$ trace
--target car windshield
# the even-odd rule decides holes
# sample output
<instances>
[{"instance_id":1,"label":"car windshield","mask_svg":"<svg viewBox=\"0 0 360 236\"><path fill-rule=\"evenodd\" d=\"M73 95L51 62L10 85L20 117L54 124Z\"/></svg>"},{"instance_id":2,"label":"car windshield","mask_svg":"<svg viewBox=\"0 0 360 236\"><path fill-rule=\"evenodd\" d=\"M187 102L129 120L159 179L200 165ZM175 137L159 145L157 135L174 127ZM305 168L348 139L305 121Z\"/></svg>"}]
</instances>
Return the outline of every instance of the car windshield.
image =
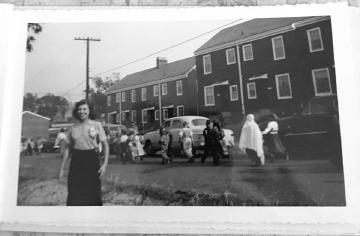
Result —
<instances>
[{"instance_id":1,"label":"car windshield","mask_svg":"<svg viewBox=\"0 0 360 236\"><path fill-rule=\"evenodd\" d=\"M173 120L172 123L172 128L174 129L178 129L183 127L183 122L180 120Z\"/></svg>"},{"instance_id":2,"label":"car windshield","mask_svg":"<svg viewBox=\"0 0 360 236\"><path fill-rule=\"evenodd\" d=\"M195 126L205 126L206 124L207 119L193 119L192 121L192 125Z\"/></svg>"},{"instance_id":3,"label":"car windshield","mask_svg":"<svg viewBox=\"0 0 360 236\"><path fill-rule=\"evenodd\" d=\"M316 100L310 101L309 103L304 109L302 113L303 114L319 114L332 112L337 111L337 104L335 99L318 99Z\"/></svg>"}]
</instances>

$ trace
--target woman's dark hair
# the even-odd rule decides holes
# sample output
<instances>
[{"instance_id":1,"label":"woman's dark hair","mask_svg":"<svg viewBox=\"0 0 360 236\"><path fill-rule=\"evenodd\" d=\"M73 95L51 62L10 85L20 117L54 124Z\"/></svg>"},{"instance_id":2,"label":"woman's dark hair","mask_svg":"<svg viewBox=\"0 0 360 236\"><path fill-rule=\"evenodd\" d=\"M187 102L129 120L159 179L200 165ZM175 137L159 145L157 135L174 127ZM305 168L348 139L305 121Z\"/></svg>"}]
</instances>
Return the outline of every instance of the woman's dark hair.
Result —
<instances>
[{"instance_id":1,"label":"woman's dark hair","mask_svg":"<svg viewBox=\"0 0 360 236\"><path fill-rule=\"evenodd\" d=\"M213 126L218 128L219 131L221 129L219 121L215 120L213 122Z\"/></svg>"},{"instance_id":2,"label":"woman's dark hair","mask_svg":"<svg viewBox=\"0 0 360 236\"><path fill-rule=\"evenodd\" d=\"M211 122L210 120L206 120L206 127L208 128L210 126Z\"/></svg>"},{"instance_id":3,"label":"woman's dark hair","mask_svg":"<svg viewBox=\"0 0 360 236\"><path fill-rule=\"evenodd\" d=\"M270 114L268 118L267 117L267 122L276 121L277 121L277 118L275 114Z\"/></svg>"},{"instance_id":4,"label":"woman's dark hair","mask_svg":"<svg viewBox=\"0 0 360 236\"><path fill-rule=\"evenodd\" d=\"M66 129L62 128L61 127L60 132L65 132L65 130Z\"/></svg>"},{"instance_id":5,"label":"woman's dark hair","mask_svg":"<svg viewBox=\"0 0 360 236\"><path fill-rule=\"evenodd\" d=\"M80 120L80 119L78 115L78 108L82 105L86 105L84 104L88 105L89 109L89 119L95 119L95 117L96 117L94 112L93 105L88 101L84 99L83 100L79 100L81 101L75 103L75 106L72 112L73 117L78 120Z\"/></svg>"},{"instance_id":6,"label":"woman's dark hair","mask_svg":"<svg viewBox=\"0 0 360 236\"><path fill-rule=\"evenodd\" d=\"M126 128L122 128L121 131L121 135L127 135L128 134L128 130Z\"/></svg>"}]
</instances>

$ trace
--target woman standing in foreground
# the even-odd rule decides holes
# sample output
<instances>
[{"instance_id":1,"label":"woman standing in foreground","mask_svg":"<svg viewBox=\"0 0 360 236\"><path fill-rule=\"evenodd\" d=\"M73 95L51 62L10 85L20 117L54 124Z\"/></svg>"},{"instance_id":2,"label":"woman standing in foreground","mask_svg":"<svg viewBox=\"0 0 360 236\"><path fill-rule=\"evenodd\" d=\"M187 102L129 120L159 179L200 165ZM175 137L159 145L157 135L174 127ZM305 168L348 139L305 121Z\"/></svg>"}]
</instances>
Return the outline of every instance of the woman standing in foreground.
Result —
<instances>
[{"instance_id":1,"label":"woman standing in foreground","mask_svg":"<svg viewBox=\"0 0 360 236\"><path fill-rule=\"evenodd\" d=\"M264 153L263 148L263 141L262 134L258 126L254 120L254 115L250 114L246 116L246 120L242 128L241 133L239 144L239 146L240 150L245 151L252 161L254 166L264 165L265 161Z\"/></svg>"},{"instance_id":2,"label":"woman standing in foreground","mask_svg":"<svg viewBox=\"0 0 360 236\"><path fill-rule=\"evenodd\" d=\"M68 178L68 189L67 206L102 206L101 187L100 177L104 175L108 164L109 148L105 132L100 122L92 120L94 116L91 105L85 100L81 100L75 104L73 115L79 122L74 124L68 131L66 141L66 146L64 151L63 160L60 168L59 179L62 180L64 176L64 167L70 155L71 157ZM104 163L100 166L99 156L100 154L99 150L100 142L104 150Z\"/></svg>"}]
</instances>

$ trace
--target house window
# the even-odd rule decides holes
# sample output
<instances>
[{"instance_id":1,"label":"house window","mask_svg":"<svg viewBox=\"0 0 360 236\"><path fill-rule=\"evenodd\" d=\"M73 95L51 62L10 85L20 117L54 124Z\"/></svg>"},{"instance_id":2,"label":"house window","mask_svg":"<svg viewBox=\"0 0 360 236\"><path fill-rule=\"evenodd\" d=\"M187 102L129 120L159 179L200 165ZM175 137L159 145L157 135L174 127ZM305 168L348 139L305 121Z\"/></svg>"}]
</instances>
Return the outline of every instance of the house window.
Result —
<instances>
[{"instance_id":1,"label":"house window","mask_svg":"<svg viewBox=\"0 0 360 236\"><path fill-rule=\"evenodd\" d=\"M321 51L324 49L323 46L322 37L320 27L317 27L309 30L307 30L307 34L309 46L310 52L314 52Z\"/></svg>"},{"instance_id":2,"label":"house window","mask_svg":"<svg viewBox=\"0 0 360 236\"><path fill-rule=\"evenodd\" d=\"M167 87L167 83L163 83L161 86L163 87L161 87L162 93L162 95L167 95L168 91Z\"/></svg>"},{"instance_id":3,"label":"house window","mask_svg":"<svg viewBox=\"0 0 360 236\"><path fill-rule=\"evenodd\" d=\"M287 99L292 98L292 93L291 86L290 77L289 73L285 73L287 74L283 74L277 75L275 76L276 80L277 94L278 99Z\"/></svg>"},{"instance_id":4,"label":"house window","mask_svg":"<svg viewBox=\"0 0 360 236\"><path fill-rule=\"evenodd\" d=\"M154 85L153 88L153 95L154 97L159 96L159 85Z\"/></svg>"},{"instance_id":5,"label":"house window","mask_svg":"<svg viewBox=\"0 0 360 236\"><path fill-rule=\"evenodd\" d=\"M107 119L109 124L112 123L111 116L113 115L110 113L107 114Z\"/></svg>"},{"instance_id":6,"label":"house window","mask_svg":"<svg viewBox=\"0 0 360 236\"><path fill-rule=\"evenodd\" d=\"M122 92L122 102L126 102L126 92Z\"/></svg>"},{"instance_id":7,"label":"house window","mask_svg":"<svg viewBox=\"0 0 360 236\"><path fill-rule=\"evenodd\" d=\"M122 93L116 93L116 103L120 103L120 100L121 96L120 98L121 94Z\"/></svg>"},{"instance_id":8,"label":"house window","mask_svg":"<svg viewBox=\"0 0 360 236\"><path fill-rule=\"evenodd\" d=\"M204 73L205 75L208 74L212 73L211 56L210 53L209 55L207 55L203 56L203 63Z\"/></svg>"},{"instance_id":9,"label":"house window","mask_svg":"<svg viewBox=\"0 0 360 236\"><path fill-rule=\"evenodd\" d=\"M256 87L256 83L254 82L250 82L252 83L248 83L247 86L247 91L248 99L256 99L257 97Z\"/></svg>"},{"instance_id":10,"label":"house window","mask_svg":"<svg viewBox=\"0 0 360 236\"><path fill-rule=\"evenodd\" d=\"M279 60L284 59L286 58L285 54L285 50L284 46L283 37L281 36L276 37L272 38L272 42L273 54L274 60Z\"/></svg>"},{"instance_id":11,"label":"house window","mask_svg":"<svg viewBox=\"0 0 360 236\"><path fill-rule=\"evenodd\" d=\"M163 120L164 120L168 119L169 113L167 108L166 108L164 109L163 110Z\"/></svg>"},{"instance_id":12,"label":"house window","mask_svg":"<svg viewBox=\"0 0 360 236\"><path fill-rule=\"evenodd\" d=\"M238 99L238 89L237 85L231 85L230 88L230 100L233 101L237 101Z\"/></svg>"},{"instance_id":13,"label":"house window","mask_svg":"<svg viewBox=\"0 0 360 236\"><path fill-rule=\"evenodd\" d=\"M243 51L243 60L246 61L252 60L254 59L253 56L253 51L252 44L246 44L248 45L243 45L242 49Z\"/></svg>"},{"instance_id":14,"label":"house window","mask_svg":"<svg viewBox=\"0 0 360 236\"><path fill-rule=\"evenodd\" d=\"M214 88L213 86L206 86L205 85L204 90L205 106L213 106L215 105L215 101Z\"/></svg>"},{"instance_id":15,"label":"house window","mask_svg":"<svg viewBox=\"0 0 360 236\"><path fill-rule=\"evenodd\" d=\"M107 100L107 105L110 106L111 106L111 95L108 95Z\"/></svg>"},{"instance_id":16,"label":"house window","mask_svg":"<svg viewBox=\"0 0 360 236\"><path fill-rule=\"evenodd\" d=\"M176 80L176 88L177 96L179 96L183 94L183 85L182 80L178 80L177 82Z\"/></svg>"},{"instance_id":17,"label":"house window","mask_svg":"<svg viewBox=\"0 0 360 236\"><path fill-rule=\"evenodd\" d=\"M235 49L233 48L229 49L227 49L226 52L226 57L227 65L233 64L236 63Z\"/></svg>"},{"instance_id":18,"label":"house window","mask_svg":"<svg viewBox=\"0 0 360 236\"><path fill-rule=\"evenodd\" d=\"M136 90L131 90L131 100L132 102L136 102Z\"/></svg>"},{"instance_id":19,"label":"house window","mask_svg":"<svg viewBox=\"0 0 360 236\"><path fill-rule=\"evenodd\" d=\"M316 97L317 96L321 96L328 95L332 94L332 90L331 85L329 72L328 68L320 68L322 69L318 69L312 70L312 74L314 87Z\"/></svg>"},{"instance_id":20,"label":"house window","mask_svg":"<svg viewBox=\"0 0 360 236\"><path fill-rule=\"evenodd\" d=\"M116 114L116 122L119 123L120 123L121 114Z\"/></svg>"},{"instance_id":21,"label":"house window","mask_svg":"<svg viewBox=\"0 0 360 236\"><path fill-rule=\"evenodd\" d=\"M132 110L131 113L131 120L132 122L136 122L136 110Z\"/></svg>"},{"instance_id":22,"label":"house window","mask_svg":"<svg viewBox=\"0 0 360 236\"><path fill-rule=\"evenodd\" d=\"M184 116L184 105L180 105L178 106L177 107L177 116Z\"/></svg>"},{"instance_id":23,"label":"house window","mask_svg":"<svg viewBox=\"0 0 360 236\"><path fill-rule=\"evenodd\" d=\"M146 91L147 93L146 88L142 88L141 93L142 91L142 101L146 101L146 93L147 95Z\"/></svg>"},{"instance_id":24,"label":"house window","mask_svg":"<svg viewBox=\"0 0 360 236\"><path fill-rule=\"evenodd\" d=\"M142 111L142 123L147 123L148 115L148 110L144 109Z\"/></svg>"},{"instance_id":25,"label":"house window","mask_svg":"<svg viewBox=\"0 0 360 236\"><path fill-rule=\"evenodd\" d=\"M154 117L155 115L154 119L156 120L159 120L159 110L155 110L155 111Z\"/></svg>"}]
</instances>

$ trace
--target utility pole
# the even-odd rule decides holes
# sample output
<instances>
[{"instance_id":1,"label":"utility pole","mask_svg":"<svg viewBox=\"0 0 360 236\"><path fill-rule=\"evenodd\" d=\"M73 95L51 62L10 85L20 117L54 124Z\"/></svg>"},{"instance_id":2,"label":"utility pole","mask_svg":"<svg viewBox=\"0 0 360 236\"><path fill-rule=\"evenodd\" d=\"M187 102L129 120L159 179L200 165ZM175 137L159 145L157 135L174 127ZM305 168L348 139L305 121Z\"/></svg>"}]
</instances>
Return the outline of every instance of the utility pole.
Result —
<instances>
[{"instance_id":1,"label":"utility pole","mask_svg":"<svg viewBox=\"0 0 360 236\"><path fill-rule=\"evenodd\" d=\"M86 41L86 100L90 99L89 98L89 42L92 41L100 41L100 39L98 38L92 38L88 37L84 38L79 37L75 37L74 40L79 40Z\"/></svg>"}]
</instances>

